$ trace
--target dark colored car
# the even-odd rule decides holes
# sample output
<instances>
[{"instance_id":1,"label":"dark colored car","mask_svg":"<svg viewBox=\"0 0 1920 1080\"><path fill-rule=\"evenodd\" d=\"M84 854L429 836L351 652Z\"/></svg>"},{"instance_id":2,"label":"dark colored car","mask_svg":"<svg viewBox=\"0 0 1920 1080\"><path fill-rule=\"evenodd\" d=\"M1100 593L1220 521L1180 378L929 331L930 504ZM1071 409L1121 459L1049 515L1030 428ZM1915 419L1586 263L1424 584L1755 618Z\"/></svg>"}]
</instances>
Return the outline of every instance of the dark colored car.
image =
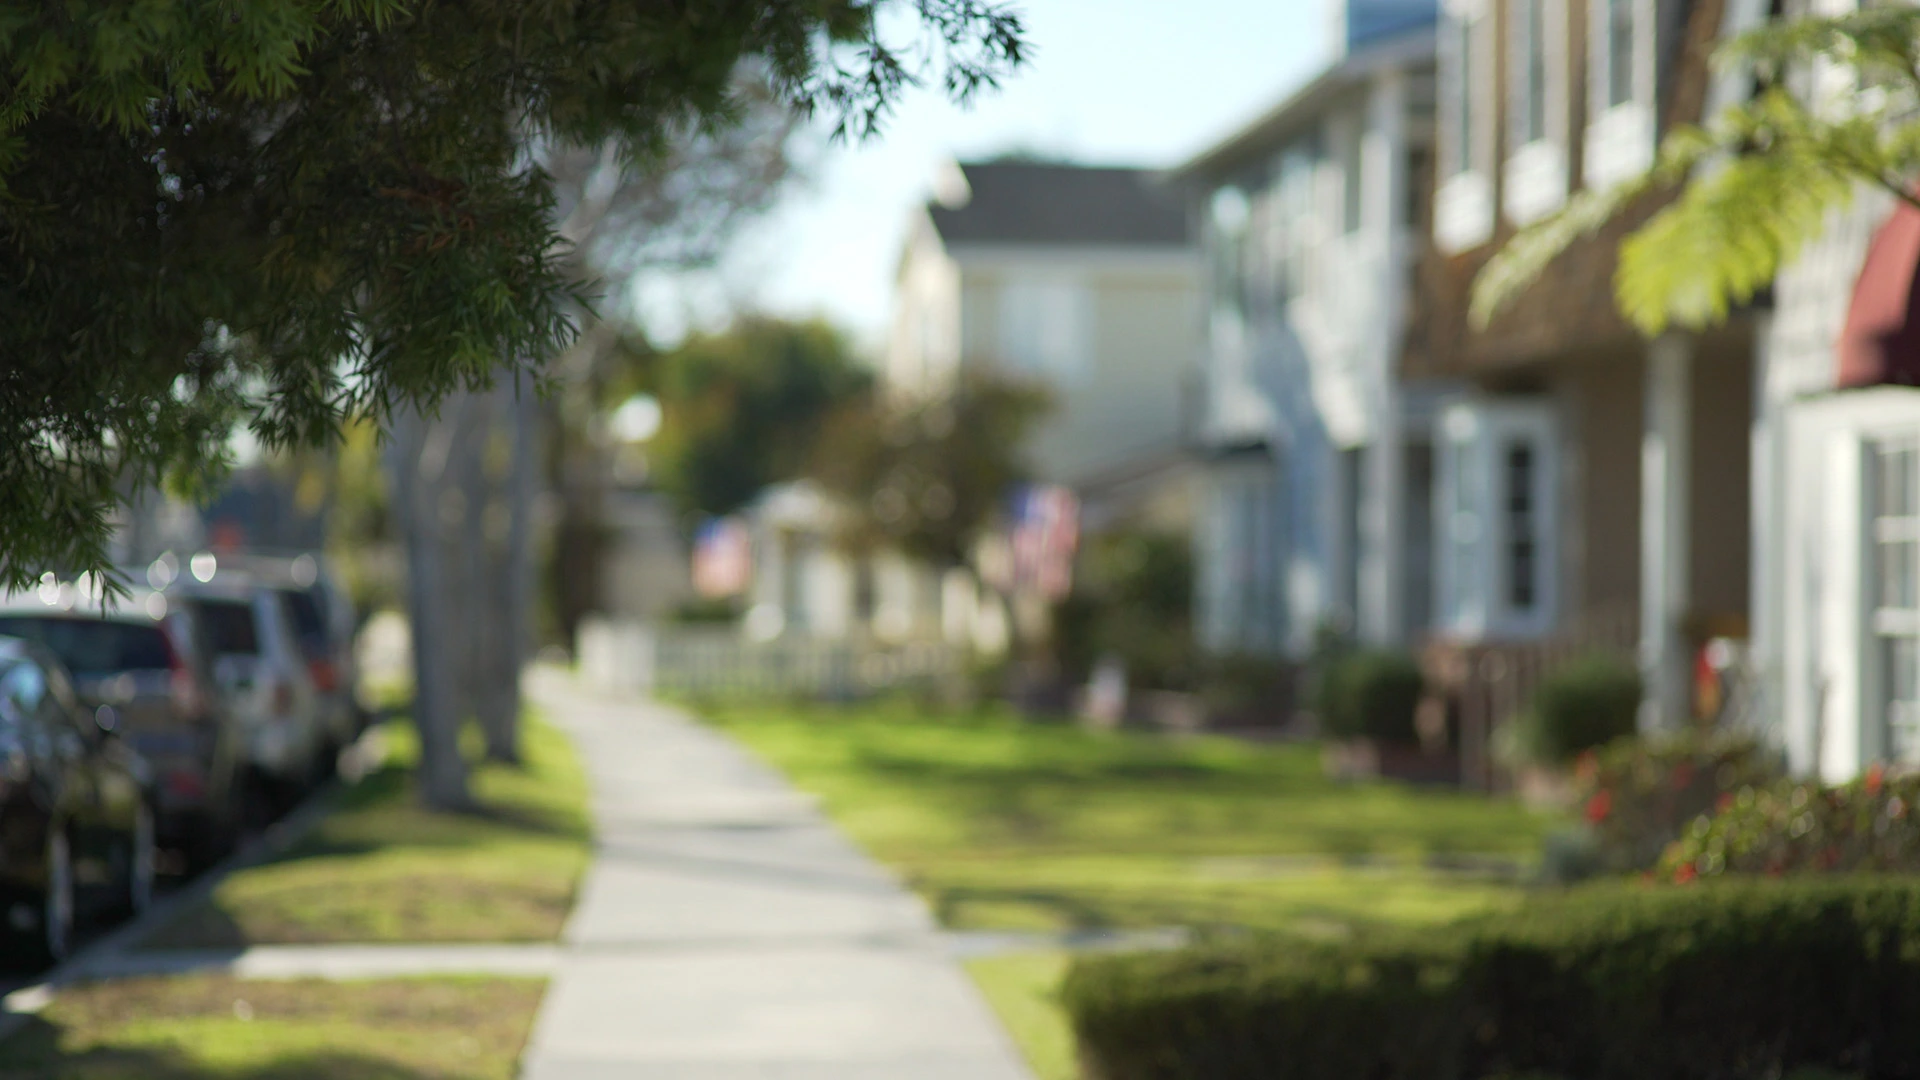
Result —
<instances>
[{"instance_id":1,"label":"dark colored car","mask_svg":"<svg viewBox=\"0 0 1920 1080\"><path fill-rule=\"evenodd\" d=\"M38 643L54 655L71 674L82 709L110 709L118 733L154 769L159 839L164 846L182 849L190 860L204 866L229 851L243 828L264 824L243 778L239 728L214 679L205 634L188 605L168 602L164 594L138 588L124 598L75 599L72 586L49 583L38 591L8 596L0 605L0 634Z\"/></svg>"},{"instance_id":2,"label":"dark colored car","mask_svg":"<svg viewBox=\"0 0 1920 1080\"><path fill-rule=\"evenodd\" d=\"M109 708L85 709L60 663L43 648L14 638L0 638L0 963L8 967L37 966L63 958L71 948L76 928L103 916L139 914L152 902L156 837L151 768L118 734L118 714Z\"/></svg>"}]
</instances>

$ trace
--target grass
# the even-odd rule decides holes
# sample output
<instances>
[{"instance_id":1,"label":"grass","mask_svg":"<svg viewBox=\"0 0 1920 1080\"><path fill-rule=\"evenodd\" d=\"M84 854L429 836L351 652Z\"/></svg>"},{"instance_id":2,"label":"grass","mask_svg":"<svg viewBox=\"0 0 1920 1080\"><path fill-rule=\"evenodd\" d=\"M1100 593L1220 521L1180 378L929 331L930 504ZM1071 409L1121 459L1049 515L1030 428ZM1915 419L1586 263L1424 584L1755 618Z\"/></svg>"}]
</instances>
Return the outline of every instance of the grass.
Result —
<instances>
[{"instance_id":1,"label":"grass","mask_svg":"<svg viewBox=\"0 0 1920 1080\"><path fill-rule=\"evenodd\" d=\"M416 797L412 776L418 750L409 727L395 722L385 729L391 746L385 767L339 794L331 812L284 854L266 863L244 869L223 880L207 903L192 908L148 938L145 948L228 948L262 943L547 941L557 939L590 854L585 773L565 737L530 714L523 728L524 769L483 764L472 775L472 790L484 810L462 815L427 812Z\"/></svg>"},{"instance_id":2,"label":"grass","mask_svg":"<svg viewBox=\"0 0 1920 1080\"><path fill-rule=\"evenodd\" d=\"M826 811L875 857L901 871L949 927L1008 929L1164 926L1296 929L1334 923L1432 924L1514 903L1519 890L1489 877L1432 870L1429 859L1472 854L1530 860L1550 822L1508 801L1387 783L1345 784L1324 778L1317 748L1307 745L1260 745L1220 738L1177 740L1029 723L1001 714L934 714L896 704L845 708L745 706L714 710L709 718L822 799Z\"/></svg>"},{"instance_id":3,"label":"grass","mask_svg":"<svg viewBox=\"0 0 1920 1080\"><path fill-rule=\"evenodd\" d=\"M1049 951L998 956L971 960L965 966L1027 1061L1037 1080L1080 1080L1077 1062L1074 1037L1058 1001L1058 989L1072 958L1064 952Z\"/></svg>"},{"instance_id":4,"label":"grass","mask_svg":"<svg viewBox=\"0 0 1920 1080\"><path fill-rule=\"evenodd\" d=\"M1448 856L1500 856L1518 864L1531 861L1552 822L1510 802L1386 783L1346 784L1326 779L1314 745L1264 745L1219 738L1178 740L1023 722L1004 713L933 714L899 703L848 708L735 706L710 710L708 718L821 799L825 810L875 857L903 873L948 927L994 929L1182 926L1336 933L1371 924L1430 925L1517 904L1520 888L1493 878L1433 870L1429 861ZM1073 1036L1056 994L1071 957L1059 951L974 959L968 970L1041 1080L1077 1078Z\"/></svg>"},{"instance_id":5,"label":"grass","mask_svg":"<svg viewBox=\"0 0 1920 1080\"><path fill-rule=\"evenodd\" d=\"M63 989L53 1004L0 1047L0 1080L335 1080L512 1080L543 990L541 979L405 979L362 982L238 981L226 976L195 975L89 984Z\"/></svg>"}]
</instances>

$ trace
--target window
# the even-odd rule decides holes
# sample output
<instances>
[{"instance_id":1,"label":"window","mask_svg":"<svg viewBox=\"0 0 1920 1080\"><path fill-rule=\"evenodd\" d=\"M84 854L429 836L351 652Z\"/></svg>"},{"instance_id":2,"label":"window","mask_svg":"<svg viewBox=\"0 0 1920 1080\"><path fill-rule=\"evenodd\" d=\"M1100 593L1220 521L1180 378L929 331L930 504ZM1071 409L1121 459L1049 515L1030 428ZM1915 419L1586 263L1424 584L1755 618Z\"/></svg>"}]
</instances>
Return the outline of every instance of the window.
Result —
<instances>
[{"instance_id":1,"label":"window","mask_svg":"<svg viewBox=\"0 0 1920 1080\"><path fill-rule=\"evenodd\" d=\"M1473 74L1480 61L1474 46L1480 23L1479 18L1455 18L1447 23L1449 55L1445 57L1443 119L1446 135L1446 168L1449 175L1469 171L1475 163L1474 143L1476 136L1473 100Z\"/></svg>"},{"instance_id":2,"label":"window","mask_svg":"<svg viewBox=\"0 0 1920 1080\"><path fill-rule=\"evenodd\" d=\"M1515 0L1512 12L1513 51L1511 69L1515 74L1510 84L1512 99L1509 104L1513 139L1516 146L1522 146L1545 139L1548 134L1546 121L1548 80L1547 21L1546 0Z\"/></svg>"},{"instance_id":3,"label":"window","mask_svg":"<svg viewBox=\"0 0 1920 1080\"><path fill-rule=\"evenodd\" d=\"M1343 187L1343 230L1348 233L1356 232L1364 221L1364 153L1365 125L1357 116L1341 145L1341 164Z\"/></svg>"},{"instance_id":4,"label":"window","mask_svg":"<svg viewBox=\"0 0 1920 1080\"><path fill-rule=\"evenodd\" d=\"M1003 357L1017 373L1058 380L1072 380L1086 375L1089 364L1088 346L1091 333L1091 299L1085 286L1072 278L1035 275L1010 281L1003 290L1001 305L1001 344Z\"/></svg>"},{"instance_id":5,"label":"window","mask_svg":"<svg viewBox=\"0 0 1920 1080\"><path fill-rule=\"evenodd\" d=\"M1503 572L1507 605L1516 612L1530 612L1537 602L1536 560L1538 508L1535 501L1535 458L1533 445L1522 439L1508 440L1503 452L1506 527L1504 531Z\"/></svg>"},{"instance_id":6,"label":"window","mask_svg":"<svg viewBox=\"0 0 1920 1080\"><path fill-rule=\"evenodd\" d=\"M1553 422L1550 407L1542 401L1460 401L1444 410L1436 455L1439 493L1435 524L1435 597L1439 626L1469 637L1534 637L1551 631L1554 614Z\"/></svg>"},{"instance_id":7,"label":"window","mask_svg":"<svg viewBox=\"0 0 1920 1080\"><path fill-rule=\"evenodd\" d=\"M1239 310L1244 296L1244 267L1246 240L1251 208L1247 195L1239 187L1229 186L1215 190L1209 205L1208 226L1211 266L1211 292L1215 308Z\"/></svg>"},{"instance_id":8,"label":"window","mask_svg":"<svg viewBox=\"0 0 1920 1080\"><path fill-rule=\"evenodd\" d=\"M9 616L0 619L0 634L37 642L50 650L75 676L88 677L138 670L167 670L172 662L172 649L160 627L67 616Z\"/></svg>"},{"instance_id":9,"label":"window","mask_svg":"<svg viewBox=\"0 0 1920 1080\"><path fill-rule=\"evenodd\" d=\"M200 616L205 624L212 649L218 655L257 655L260 651L255 615L252 604L242 601L205 601L198 605Z\"/></svg>"},{"instance_id":10,"label":"window","mask_svg":"<svg viewBox=\"0 0 1920 1080\"><path fill-rule=\"evenodd\" d=\"M1920 437L1882 441L1872 445L1869 496L1872 654L1880 720L1884 725L1886 756L1899 762L1920 762Z\"/></svg>"},{"instance_id":11,"label":"window","mask_svg":"<svg viewBox=\"0 0 1920 1080\"><path fill-rule=\"evenodd\" d=\"M1625 104L1635 99L1634 74L1637 0L1600 0L1596 8L1604 22L1595 37L1596 45L1604 54L1596 60L1596 69L1602 73L1604 80L1604 94L1602 99L1607 107Z\"/></svg>"}]
</instances>

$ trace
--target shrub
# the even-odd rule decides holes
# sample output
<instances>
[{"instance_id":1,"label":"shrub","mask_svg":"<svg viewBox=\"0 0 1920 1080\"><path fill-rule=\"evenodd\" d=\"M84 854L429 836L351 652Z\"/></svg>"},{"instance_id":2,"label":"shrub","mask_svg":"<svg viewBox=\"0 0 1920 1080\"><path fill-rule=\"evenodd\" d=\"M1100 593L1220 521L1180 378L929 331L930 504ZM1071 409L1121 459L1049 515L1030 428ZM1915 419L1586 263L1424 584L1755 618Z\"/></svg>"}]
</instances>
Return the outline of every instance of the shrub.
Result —
<instances>
[{"instance_id":1,"label":"shrub","mask_svg":"<svg viewBox=\"0 0 1920 1080\"><path fill-rule=\"evenodd\" d=\"M1522 756L1541 765L1563 766L1571 763L1582 753L1634 733L1642 690L1638 673L1622 659L1597 653L1577 660L1545 676L1527 711L1520 716L1517 749Z\"/></svg>"},{"instance_id":2,"label":"shrub","mask_svg":"<svg viewBox=\"0 0 1920 1080\"><path fill-rule=\"evenodd\" d=\"M1316 704L1326 733L1340 737L1369 737L1387 743L1417 743L1416 717L1425 682L1416 659L1404 653L1387 650L1363 650L1333 656L1323 670Z\"/></svg>"},{"instance_id":3,"label":"shrub","mask_svg":"<svg viewBox=\"0 0 1920 1080\"><path fill-rule=\"evenodd\" d=\"M1290 720L1293 705L1295 667L1277 656L1237 653L1211 656L1201 665L1199 692L1209 714L1235 725L1280 725Z\"/></svg>"},{"instance_id":4,"label":"shrub","mask_svg":"<svg viewBox=\"0 0 1920 1080\"><path fill-rule=\"evenodd\" d=\"M1338 945L1269 940L1209 945L1178 953L1082 958L1062 989L1091 1076L1104 1080L1463 1080L1532 1074L1578 1080L1736 1080L1825 1070L1876 1077L1920 1075L1920 917L1920 883L1896 879L1778 882L1761 879L1684 889L1611 885L1535 901L1518 913L1411 937L1364 938Z\"/></svg>"},{"instance_id":5,"label":"shrub","mask_svg":"<svg viewBox=\"0 0 1920 1080\"><path fill-rule=\"evenodd\" d=\"M1877 768L1850 784L1828 788L1782 780L1765 787L1749 787L1723 795L1716 813L1698 818L1669 848L1660 862L1660 875L1679 881L1729 874L1781 874L1866 871L1920 873L1920 821L1916 820L1915 803L1920 800L1920 775L1887 780Z\"/></svg>"},{"instance_id":6,"label":"shrub","mask_svg":"<svg viewBox=\"0 0 1920 1080\"><path fill-rule=\"evenodd\" d=\"M1574 769L1577 803L1592 834L1596 869L1618 873L1653 868L1669 844L1698 819L1741 790L1773 784L1782 774L1776 754L1750 738L1689 732L1618 740L1603 749L1582 754Z\"/></svg>"}]
</instances>

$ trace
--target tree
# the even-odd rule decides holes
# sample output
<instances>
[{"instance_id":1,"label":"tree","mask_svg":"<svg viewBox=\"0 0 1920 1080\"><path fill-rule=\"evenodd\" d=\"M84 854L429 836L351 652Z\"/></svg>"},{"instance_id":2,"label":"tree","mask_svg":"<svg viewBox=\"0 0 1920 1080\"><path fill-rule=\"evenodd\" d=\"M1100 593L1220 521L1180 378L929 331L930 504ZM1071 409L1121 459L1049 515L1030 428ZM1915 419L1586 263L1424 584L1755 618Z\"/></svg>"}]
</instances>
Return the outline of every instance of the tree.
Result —
<instances>
[{"instance_id":1,"label":"tree","mask_svg":"<svg viewBox=\"0 0 1920 1080\"><path fill-rule=\"evenodd\" d=\"M643 168L677 130L721 131L743 111L737 72L754 65L781 102L832 117L843 134L875 132L904 87L933 72L961 99L992 83L1022 56L1020 19L994 0L911 0L918 44L891 42L880 28L889 0L669 0L665 2L322 0L125 4L91 0L55 5L0 1L0 311L0 356L0 580L19 586L49 564L102 565L116 485L166 480L189 486L219 473L232 424L243 418L269 447L328 440L346 418L434 405L456 389L483 390L502 369L537 370L573 338L586 289L567 272L569 247L555 220L556 186L539 146L598 147L615 168Z\"/></svg>"},{"instance_id":2,"label":"tree","mask_svg":"<svg viewBox=\"0 0 1920 1080\"><path fill-rule=\"evenodd\" d=\"M860 546L889 546L942 568L965 565L983 531L993 522L1013 487L1028 475L1022 455L1026 438L1051 405L1046 393L1031 386L986 374L967 373L945 394L924 400L902 401L871 393L845 407L827 423L808 472L828 490L841 496L851 511L852 540Z\"/></svg>"},{"instance_id":3,"label":"tree","mask_svg":"<svg viewBox=\"0 0 1920 1080\"><path fill-rule=\"evenodd\" d=\"M868 391L871 378L842 334L822 321L796 322L749 316L721 333L694 335L677 348L642 361L635 387L654 394L662 404L662 430L648 443L648 457L656 482L688 517L725 515L739 509L770 485L800 477L814 452L828 418Z\"/></svg>"},{"instance_id":4,"label":"tree","mask_svg":"<svg viewBox=\"0 0 1920 1080\"><path fill-rule=\"evenodd\" d=\"M1560 213L1520 233L1482 270L1474 285L1473 318L1483 328L1560 254L1580 238L1593 234L1630 204L1656 193L1678 191L1677 198L1622 241L1615 279L1616 302L1629 321L1650 336L1672 325L1695 329L1723 321L1732 308L1753 298L1824 228L1830 211L1845 206L1861 187L1883 191L1910 205L1920 206L1914 187L1920 158L1920 9L1881 6L1837 17L1802 17L1771 22L1725 43L1714 58L1719 65L1749 65L1758 88L1750 99L1730 106L1704 125L1679 128L1664 138L1654 166L1641 176L1608 189L1581 191ZM1839 72L1858 90L1839 100L1819 100L1799 84L1814 66Z\"/></svg>"}]
</instances>

